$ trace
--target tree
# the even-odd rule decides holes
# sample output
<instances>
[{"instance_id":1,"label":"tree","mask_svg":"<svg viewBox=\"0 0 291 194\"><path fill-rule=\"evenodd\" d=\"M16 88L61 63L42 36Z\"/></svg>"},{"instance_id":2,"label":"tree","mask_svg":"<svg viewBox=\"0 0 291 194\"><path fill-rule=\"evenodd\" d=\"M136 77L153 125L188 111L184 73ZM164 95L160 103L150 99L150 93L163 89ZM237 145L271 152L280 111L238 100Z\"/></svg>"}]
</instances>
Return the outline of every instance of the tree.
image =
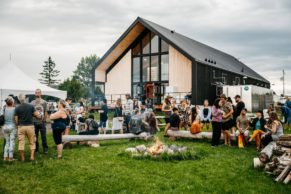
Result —
<instances>
[{"instance_id":1,"label":"tree","mask_svg":"<svg viewBox=\"0 0 291 194\"><path fill-rule=\"evenodd\" d=\"M80 81L73 77L74 78L70 79L69 78L65 80L59 85L59 89L67 91L67 95L71 97L75 102L79 100L81 98L85 97L87 91L81 83Z\"/></svg>"},{"instance_id":2,"label":"tree","mask_svg":"<svg viewBox=\"0 0 291 194\"><path fill-rule=\"evenodd\" d=\"M38 80L42 83L46 85L51 86L58 84L60 80L56 78L59 76L60 71L55 69L56 68L56 64L55 63L51 58L50 55L48 59L48 60L44 62L45 64L41 66L43 66L43 70L40 74L42 78Z\"/></svg>"},{"instance_id":3,"label":"tree","mask_svg":"<svg viewBox=\"0 0 291 194\"><path fill-rule=\"evenodd\" d=\"M78 65L76 70L72 73L74 74L73 76L74 78L79 80L84 87L86 88L87 92L87 97L89 96L89 92L91 88L92 84L92 72L95 65L100 58L95 55L89 55L91 56L83 57L82 56L81 60Z\"/></svg>"}]
</instances>

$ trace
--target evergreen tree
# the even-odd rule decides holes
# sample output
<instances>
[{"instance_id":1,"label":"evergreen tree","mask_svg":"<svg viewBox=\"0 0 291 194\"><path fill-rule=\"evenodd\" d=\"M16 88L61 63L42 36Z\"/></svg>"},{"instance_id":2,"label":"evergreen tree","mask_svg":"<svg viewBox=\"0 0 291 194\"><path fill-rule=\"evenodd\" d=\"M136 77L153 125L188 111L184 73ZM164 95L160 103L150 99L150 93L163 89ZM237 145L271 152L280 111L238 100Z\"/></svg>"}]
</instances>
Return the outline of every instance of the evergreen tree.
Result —
<instances>
[{"instance_id":1,"label":"evergreen tree","mask_svg":"<svg viewBox=\"0 0 291 194\"><path fill-rule=\"evenodd\" d=\"M42 83L49 86L53 86L58 84L60 80L56 78L59 76L60 71L56 69L56 65L54 61L52 60L50 56L49 56L48 60L43 63L45 63L43 66L43 70L40 74L42 78L38 80Z\"/></svg>"}]
</instances>

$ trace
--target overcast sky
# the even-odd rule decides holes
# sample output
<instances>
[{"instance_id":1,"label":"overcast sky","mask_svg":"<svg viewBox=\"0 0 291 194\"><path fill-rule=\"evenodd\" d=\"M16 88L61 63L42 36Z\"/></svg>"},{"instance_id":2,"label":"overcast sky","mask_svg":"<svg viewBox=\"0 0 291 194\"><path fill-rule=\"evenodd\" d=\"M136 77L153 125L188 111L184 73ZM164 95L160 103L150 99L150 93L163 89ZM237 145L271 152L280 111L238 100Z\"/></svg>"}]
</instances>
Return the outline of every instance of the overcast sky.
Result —
<instances>
[{"instance_id":1,"label":"overcast sky","mask_svg":"<svg viewBox=\"0 0 291 194\"><path fill-rule=\"evenodd\" d=\"M63 79L70 76L82 57L92 54L102 56L135 19L139 16L181 33L196 40L235 56L273 83L273 87L277 93L282 93L282 84L280 80L284 68L286 72L286 90L291 95L291 1L287 0L205 0L201 1L187 0L149 0L145 1L131 0L56 0L0 0L0 65L7 64L11 52L13 61L25 72L37 80L42 69L43 61L51 56L56 63Z\"/></svg>"}]
</instances>

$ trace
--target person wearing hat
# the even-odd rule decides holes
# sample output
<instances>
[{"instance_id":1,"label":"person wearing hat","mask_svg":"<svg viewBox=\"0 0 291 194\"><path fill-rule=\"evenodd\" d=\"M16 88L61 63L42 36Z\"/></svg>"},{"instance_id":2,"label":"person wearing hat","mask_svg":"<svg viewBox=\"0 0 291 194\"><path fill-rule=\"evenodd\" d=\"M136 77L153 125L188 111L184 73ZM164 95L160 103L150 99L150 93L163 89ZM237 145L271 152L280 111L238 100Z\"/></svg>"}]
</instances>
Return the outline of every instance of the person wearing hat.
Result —
<instances>
[{"instance_id":1,"label":"person wearing hat","mask_svg":"<svg viewBox=\"0 0 291 194\"><path fill-rule=\"evenodd\" d=\"M240 117L241 112L245 107L245 103L241 100L241 96L240 95L236 95L234 98L236 103L236 105L234 109L233 118L235 122L237 118L239 115Z\"/></svg>"},{"instance_id":2,"label":"person wearing hat","mask_svg":"<svg viewBox=\"0 0 291 194\"><path fill-rule=\"evenodd\" d=\"M227 101L227 98L225 94L222 94L220 97L220 101L222 112L223 110L222 123L222 129L224 137L225 143L225 145L231 146L230 137L230 129L232 128L233 124L232 120L233 118L233 113L234 111L231 103Z\"/></svg>"},{"instance_id":3,"label":"person wearing hat","mask_svg":"<svg viewBox=\"0 0 291 194\"><path fill-rule=\"evenodd\" d=\"M254 140L255 140L256 144L256 147L258 151L261 149L261 137L266 131L265 127L266 123L266 119L265 121L263 114L263 111L260 110L256 112L256 118L251 122L251 126L253 129L254 130L253 133L250 138L249 141L250 142Z\"/></svg>"}]
</instances>

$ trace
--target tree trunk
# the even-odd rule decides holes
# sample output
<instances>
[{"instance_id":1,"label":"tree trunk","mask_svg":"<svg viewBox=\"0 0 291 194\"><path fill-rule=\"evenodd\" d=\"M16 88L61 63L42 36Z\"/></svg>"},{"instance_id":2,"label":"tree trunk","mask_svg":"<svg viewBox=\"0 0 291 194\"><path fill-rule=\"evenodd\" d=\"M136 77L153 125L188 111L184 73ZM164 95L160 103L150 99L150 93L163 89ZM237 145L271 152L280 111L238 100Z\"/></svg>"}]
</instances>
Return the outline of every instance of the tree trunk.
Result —
<instances>
[{"instance_id":1,"label":"tree trunk","mask_svg":"<svg viewBox=\"0 0 291 194\"><path fill-rule=\"evenodd\" d=\"M260 152L259 157L260 161L263 163L267 163L270 159L273 153L273 150L276 146L276 142L271 142Z\"/></svg>"}]
</instances>

